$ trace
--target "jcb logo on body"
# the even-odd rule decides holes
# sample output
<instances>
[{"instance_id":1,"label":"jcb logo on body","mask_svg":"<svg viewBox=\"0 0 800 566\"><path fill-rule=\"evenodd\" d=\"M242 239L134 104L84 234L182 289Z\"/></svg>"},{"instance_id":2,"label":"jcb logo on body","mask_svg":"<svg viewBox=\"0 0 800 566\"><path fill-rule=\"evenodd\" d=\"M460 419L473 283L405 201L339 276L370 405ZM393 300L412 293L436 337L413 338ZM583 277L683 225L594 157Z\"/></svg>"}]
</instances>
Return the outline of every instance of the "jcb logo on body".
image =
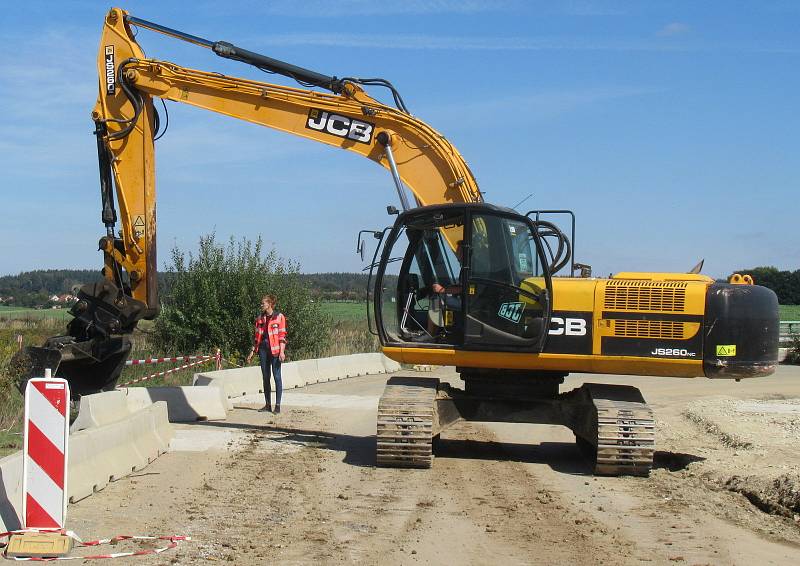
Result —
<instances>
[{"instance_id":1,"label":"jcb logo on body","mask_svg":"<svg viewBox=\"0 0 800 566\"><path fill-rule=\"evenodd\" d=\"M585 336L587 333L587 321L579 318L571 318L551 317L551 325L548 334L554 336L566 335L569 336Z\"/></svg>"},{"instance_id":2,"label":"jcb logo on body","mask_svg":"<svg viewBox=\"0 0 800 566\"><path fill-rule=\"evenodd\" d=\"M309 112L306 127L313 130L325 132L339 137L355 141L361 143L370 144L375 126L371 123L330 112L312 108Z\"/></svg>"},{"instance_id":3,"label":"jcb logo on body","mask_svg":"<svg viewBox=\"0 0 800 566\"><path fill-rule=\"evenodd\" d=\"M115 95L115 62L114 45L108 45L104 47L105 59L105 67L106 89L107 95Z\"/></svg>"}]
</instances>

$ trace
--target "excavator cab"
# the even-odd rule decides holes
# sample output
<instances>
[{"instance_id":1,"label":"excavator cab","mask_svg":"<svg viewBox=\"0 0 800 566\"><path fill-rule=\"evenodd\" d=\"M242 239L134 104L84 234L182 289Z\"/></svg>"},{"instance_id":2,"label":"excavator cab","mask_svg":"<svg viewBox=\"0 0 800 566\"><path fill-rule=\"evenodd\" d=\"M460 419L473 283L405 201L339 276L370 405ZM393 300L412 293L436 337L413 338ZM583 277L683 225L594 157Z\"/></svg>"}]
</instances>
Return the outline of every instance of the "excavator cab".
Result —
<instances>
[{"instance_id":1,"label":"excavator cab","mask_svg":"<svg viewBox=\"0 0 800 566\"><path fill-rule=\"evenodd\" d=\"M539 235L533 221L511 210L482 203L466 203L430 206L409 210L400 215L386 240L373 289L373 303L378 330L383 346L426 347L539 353L544 349L552 308L552 282Z\"/></svg>"}]
</instances>

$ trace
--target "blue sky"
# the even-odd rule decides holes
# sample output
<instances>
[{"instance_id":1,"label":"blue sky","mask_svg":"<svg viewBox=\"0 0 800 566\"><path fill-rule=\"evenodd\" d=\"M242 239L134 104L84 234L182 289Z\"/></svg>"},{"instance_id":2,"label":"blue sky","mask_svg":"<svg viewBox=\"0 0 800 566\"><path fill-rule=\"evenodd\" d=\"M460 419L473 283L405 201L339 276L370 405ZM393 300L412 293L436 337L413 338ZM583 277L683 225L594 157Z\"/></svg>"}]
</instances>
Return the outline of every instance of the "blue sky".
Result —
<instances>
[{"instance_id":1,"label":"blue sky","mask_svg":"<svg viewBox=\"0 0 800 566\"><path fill-rule=\"evenodd\" d=\"M212 40L222 40L330 75L387 78L396 85L412 112L445 134L465 156L489 202L510 206L533 193L520 209L573 209L578 219L576 260L594 265L596 275L635 270L686 271L704 257L706 274L721 277L738 268L769 264L784 269L800 269L797 190L800 183L800 38L800 1L711 2L438 0L385 3L372 1L172 2L130 1L119 5L136 16ZM159 266L164 266L172 247L194 250L200 235L215 232L220 239L261 236L283 256L299 260L303 271L357 271L362 265L354 250L357 230L390 224L384 207L397 201L388 172L350 153L169 102L170 130L157 144ZM103 262L95 244L102 233L95 145L89 114L96 97L95 59L107 2L38 2L6 3L0 29L0 102L0 161L3 219L0 229L0 275L45 268L99 268ZM148 56L199 69L294 85L241 64L220 59L206 50L140 29L138 39Z\"/></svg>"}]
</instances>

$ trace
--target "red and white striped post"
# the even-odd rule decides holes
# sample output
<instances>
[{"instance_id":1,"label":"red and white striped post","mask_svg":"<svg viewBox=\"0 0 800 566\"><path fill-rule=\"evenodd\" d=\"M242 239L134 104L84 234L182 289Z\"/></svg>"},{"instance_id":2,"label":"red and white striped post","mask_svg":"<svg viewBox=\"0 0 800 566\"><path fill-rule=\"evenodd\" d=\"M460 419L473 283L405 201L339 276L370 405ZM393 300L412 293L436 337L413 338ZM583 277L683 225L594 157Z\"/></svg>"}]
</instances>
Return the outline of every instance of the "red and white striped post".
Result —
<instances>
[{"instance_id":1,"label":"red and white striped post","mask_svg":"<svg viewBox=\"0 0 800 566\"><path fill-rule=\"evenodd\" d=\"M23 464L23 524L25 529L64 529L67 504L67 470L70 392L66 379L50 378L50 370L46 370L46 377L30 379L25 392L24 453Z\"/></svg>"}]
</instances>

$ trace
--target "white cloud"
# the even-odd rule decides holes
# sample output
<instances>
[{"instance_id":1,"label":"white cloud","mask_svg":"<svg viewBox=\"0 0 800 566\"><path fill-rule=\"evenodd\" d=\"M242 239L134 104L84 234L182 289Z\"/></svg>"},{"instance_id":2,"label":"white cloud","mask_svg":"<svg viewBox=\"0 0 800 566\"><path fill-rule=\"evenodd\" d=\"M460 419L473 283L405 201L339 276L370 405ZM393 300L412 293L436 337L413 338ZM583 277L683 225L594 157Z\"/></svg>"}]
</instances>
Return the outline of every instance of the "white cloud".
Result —
<instances>
[{"instance_id":1,"label":"white cloud","mask_svg":"<svg viewBox=\"0 0 800 566\"><path fill-rule=\"evenodd\" d=\"M686 34L691 30L690 26L684 23L678 22L673 22L666 25L658 31L656 35L660 37L672 37Z\"/></svg>"}]
</instances>

